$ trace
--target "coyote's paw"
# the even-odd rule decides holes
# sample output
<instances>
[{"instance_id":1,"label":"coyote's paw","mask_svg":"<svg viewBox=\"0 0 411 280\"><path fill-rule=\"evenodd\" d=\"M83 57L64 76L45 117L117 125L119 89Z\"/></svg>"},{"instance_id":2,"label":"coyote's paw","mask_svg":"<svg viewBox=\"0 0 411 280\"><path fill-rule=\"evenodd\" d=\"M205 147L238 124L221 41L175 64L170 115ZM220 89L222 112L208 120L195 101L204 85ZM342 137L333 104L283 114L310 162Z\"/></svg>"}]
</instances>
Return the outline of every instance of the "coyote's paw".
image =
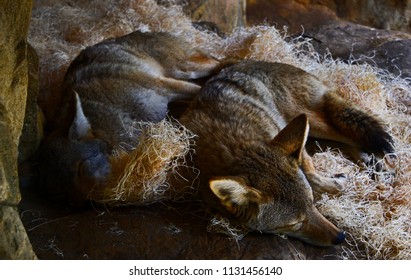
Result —
<instances>
[{"instance_id":1,"label":"coyote's paw","mask_svg":"<svg viewBox=\"0 0 411 280\"><path fill-rule=\"evenodd\" d=\"M346 175L341 173L342 174L337 174L333 176L335 177L330 178L321 176L317 174L311 174L306 177L309 181L311 185L314 192L319 193L339 194L343 191L346 185L347 179Z\"/></svg>"},{"instance_id":2,"label":"coyote's paw","mask_svg":"<svg viewBox=\"0 0 411 280\"><path fill-rule=\"evenodd\" d=\"M330 194L338 194L342 192L345 188L347 183L347 176L343 173L338 173L340 174L336 174L331 178L328 179L331 181L329 185L325 188L326 192Z\"/></svg>"},{"instance_id":3,"label":"coyote's paw","mask_svg":"<svg viewBox=\"0 0 411 280\"><path fill-rule=\"evenodd\" d=\"M361 156L361 161L360 166L364 169L369 171L371 177L374 178L378 175L385 174L383 175L391 176L395 176L395 173L398 160L396 154L388 154L386 155L382 158L378 157L373 154L369 155L370 154L363 153Z\"/></svg>"}]
</instances>

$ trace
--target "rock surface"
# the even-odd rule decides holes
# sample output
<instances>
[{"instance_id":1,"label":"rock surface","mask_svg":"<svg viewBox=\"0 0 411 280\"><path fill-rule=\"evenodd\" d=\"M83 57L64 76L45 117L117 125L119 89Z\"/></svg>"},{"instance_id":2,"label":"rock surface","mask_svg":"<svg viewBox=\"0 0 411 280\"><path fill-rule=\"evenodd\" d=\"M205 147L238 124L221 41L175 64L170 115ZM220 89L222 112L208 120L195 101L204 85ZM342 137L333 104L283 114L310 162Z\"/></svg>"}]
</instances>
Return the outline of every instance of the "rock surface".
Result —
<instances>
[{"instance_id":1,"label":"rock surface","mask_svg":"<svg viewBox=\"0 0 411 280\"><path fill-rule=\"evenodd\" d=\"M231 32L234 28L244 26L246 25L245 11L246 9L246 0L229 0L225 1L219 0L192 0L188 1L187 12L190 14L193 21L202 21L213 22L219 27L222 32Z\"/></svg>"},{"instance_id":2,"label":"rock surface","mask_svg":"<svg viewBox=\"0 0 411 280\"><path fill-rule=\"evenodd\" d=\"M302 33L303 30L314 28L327 23L338 18L344 20L376 28L383 29L399 30L411 32L411 2L408 0L362 0L364 1L348 0L343 1L335 0L291 0L287 1L277 0L247 0L247 24L260 24L265 21L270 24L274 24L281 29L284 25L288 26L290 33Z\"/></svg>"},{"instance_id":3,"label":"rock surface","mask_svg":"<svg viewBox=\"0 0 411 280\"><path fill-rule=\"evenodd\" d=\"M334 58L339 58L345 60L356 60L360 62L366 62L370 64L386 70L395 75L400 75L404 78L411 77L411 34L397 31L392 31L372 28L344 21L335 21L331 23L305 32L304 37L310 38L315 50L321 54L331 53Z\"/></svg>"},{"instance_id":4,"label":"rock surface","mask_svg":"<svg viewBox=\"0 0 411 280\"><path fill-rule=\"evenodd\" d=\"M37 98L39 90L39 60L35 50L32 46L28 45L27 51L28 63L28 85L26 103L25 114L22 131L19 143L19 152L18 156L20 164L30 159L36 151L42 138L43 130L43 117L40 109L37 103Z\"/></svg>"},{"instance_id":5,"label":"rock surface","mask_svg":"<svg viewBox=\"0 0 411 280\"><path fill-rule=\"evenodd\" d=\"M40 259L292 259L336 259L341 253L341 247L330 247L326 248L311 246L295 239L284 239L274 235L255 233L248 234L241 240L237 241L228 235L212 230L208 231L210 218L198 205L190 203L175 203L164 205L155 205L140 207L133 207L114 209L87 210L83 212L76 212L58 205L51 204L38 197L35 202L32 196L31 201L23 201L21 207L22 219L25 224L35 252Z\"/></svg>"},{"instance_id":6,"label":"rock surface","mask_svg":"<svg viewBox=\"0 0 411 280\"><path fill-rule=\"evenodd\" d=\"M372 61L369 61L369 63L375 62L378 67L387 70L395 75L398 75L404 78L411 78L411 39L406 39L404 40L398 40L386 42L369 51L370 56L372 57ZM407 101L411 103L411 100Z\"/></svg>"},{"instance_id":7,"label":"rock surface","mask_svg":"<svg viewBox=\"0 0 411 280\"><path fill-rule=\"evenodd\" d=\"M18 160L18 146L24 119L28 84L27 37L31 8L31 1L15 0L0 1L0 25L3 30L0 34L0 44L1 48L0 55L0 78L2 82L0 86L0 197L0 237L0 259L30 259L35 258L17 211L17 205L20 200L20 195L18 184L17 164Z\"/></svg>"},{"instance_id":8,"label":"rock surface","mask_svg":"<svg viewBox=\"0 0 411 280\"><path fill-rule=\"evenodd\" d=\"M282 30L286 27L288 33L293 34L297 33L299 34L303 33L305 29L310 29L314 27L324 25L337 19L336 14L326 6L322 4L312 4L311 1L304 1L292 0L288 1L276 0L247 0L247 10L246 14L247 20L247 25L259 25L264 23L275 26L277 29Z\"/></svg>"},{"instance_id":9,"label":"rock surface","mask_svg":"<svg viewBox=\"0 0 411 280\"><path fill-rule=\"evenodd\" d=\"M36 256L33 251L24 226L20 219L19 213L16 207L0 206L0 229L1 233L0 242L0 259L36 259Z\"/></svg>"}]
</instances>

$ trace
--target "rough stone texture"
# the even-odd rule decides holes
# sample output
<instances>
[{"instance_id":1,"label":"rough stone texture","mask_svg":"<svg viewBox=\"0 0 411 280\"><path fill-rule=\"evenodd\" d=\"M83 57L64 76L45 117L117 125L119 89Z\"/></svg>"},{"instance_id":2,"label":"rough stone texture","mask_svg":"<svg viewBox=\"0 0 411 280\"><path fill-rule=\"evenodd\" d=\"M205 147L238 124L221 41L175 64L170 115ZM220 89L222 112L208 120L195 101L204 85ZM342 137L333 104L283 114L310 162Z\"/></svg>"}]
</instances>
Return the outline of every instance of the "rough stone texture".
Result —
<instances>
[{"instance_id":1,"label":"rough stone texture","mask_svg":"<svg viewBox=\"0 0 411 280\"><path fill-rule=\"evenodd\" d=\"M312 38L312 42L317 51L324 53L327 49L334 55L341 58L347 59L351 53L355 55L364 54L367 50L376 48L380 45L390 41L407 39L411 39L411 35L406 33L386 30L376 29L344 21L334 21L332 23L308 30L305 32L304 36Z\"/></svg>"},{"instance_id":2,"label":"rough stone texture","mask_svg":"<svg viewBox=\"0 0 411 280\"><path fill-rule=\"evenodd\" d=\"M32 247L28 238L26 234L26 231L20 219L19 213L15 207L0 206L0 232L2 233L0 239L0 259L37 259L33 251L32 252Z\"/></svg>"},{"instance_id":3,"label":"rough stone texture","mask_svg":"<svg viewBox=\"0 0 411 280\"><path fill-rule=\"evenodd\" d=\"M246 0L229 0L225 1L221 0L190 0L187 7L193 21L206 21L215 23L219 27L222 32L231 32L235 27L245 26L246 18L245 19Z\"/></svg>"},{"instance_id":4,"label":"rough stone texture","mask_svg":"<svg viewBox=\"0 0 411 280\"><path fill-rule=\"evenodd\" d=\"M387 70L395 75L402 75L402 77L411 77L411 34L395 31L376 29L352 23L341 21L336 21L330 24L322 26L318 28L306 31L304 36L312 39L311 41L316 51L322 54L330 52L334 58L339 58L344 60L353 59L368 63Z\"/></svg>"},{"instance_id":5,"label":"rough stone texture","mask_svg":"<svg viewBox=\"0 0 411 280\"><path fill-rule=\"evenodd\" d=\"M217 25L221 32L231 32L234 28L246 25L246 0L178 0L174 3L184 4L184 10L191 18L195 22L211 22ZM168 0L157 0L157 3L164 4L168 2Z\"/></svg>"},{"instance_id":6,"label":"rough stone texture","mask_svg":"<svg viewBox=\"0 0 411 280\"><path fill-rule=\"evenodd\" d=\"M42 138L43 130L42 124L43 122L43 117L40 109L37 104L37 97L39 90L39 59L33 47L28 45L27 53L28 59L28 87L25 114L23 125L22 134L20 138L19 149L19 163L25 162L31 158L37 149Z\"/></svg>"},{"instance_id":7,"label":"rough stone texture","mask_svg":"<svg viewBox=\"0 0 411 280\"><path fill-rule=\"evenodd\" d=\"M365 0L361 1L353 0L291 0L287 1L279 0L247 0L247 24L259 24L265 21L276 24L280 29L284 25L289 26L289 33L301 33L303 30L301 26L306 30L324 24L337 17L341 19L377 28L407 31L411 31L411 0Z\"/></svg>"},{"instance_id":8,"label":"rough stone texture","mask_svg":"<svg viewBox=\"0 0 411 280\"><path fill-rule=\"evenodd\" d=\"M285 26L287 28L287 32L292 34L297 33L301 34L304 30L329 23L337 19L336 14L326 6L318 4L312 4L308 1L288 0L290 1L276 0L247 0L247 10L246 14L247 20L247 25L258 25L264 23L275 26L281 31Z\"/></svg>"},{"instance_id":9,"label":"rough stone texture","mask_svg":"<svg viewBox=\"0 0 411 280\"><path fill-rule=\"evenodd\" d=\"M387 70L395 75L399 75L404 78L411 78L411 38L406 40L399 40L387 42L380 45L374 50L372 49L369 50L369 56L373 57L372 61L369 61L369 63L375 63L380 68ZM411 100L408 101L410 104Z\"/></svg>"},{"instance_id":10,"label":"rough stone texture","mask_svg":"<svg viewBox=\"0 0 411 280\"><path fill-rule=\"evenodd\" d=\"M25 112L25 105L27 94L28 80L27 47L27 39L28 28L31 11L31 1L15 0L0 0L0 24L2 31L0 35L0 82L0 164L0 229L2 233L0 239L0 259L35 258L18 215L16 207L20 200L20 193L18 187L17 162L19 138L21 134Z\"/></svg>"},{"instance_id":11,"label":"rough stone texture","mask_svg":"<svg viewBox=\"0 0 411 280\"><path fill-rule=\"evenodd\" d=\"M0 65L0 79L2 82L0 89L0 141L1 147L8 147L0 150L0 160L4 174L3 173L0 194L0 203L5 203L16 205L20 199L20 195L18 191L17 162L17 149L23 123L28 82L26 52L27 54L27 44L26 39L31 3L19 1L5 1L0 2L1 11L0 24L3 30L8 30L0 33L0 45L1 47L0 58L2 62Z\"/></svg>"},{"instance_id":12,"label":"rough stone texture","mask_svg":"<svg viewBox=\"0 0 411 280\"><path fill-rule=\"evenodd\" d=\"M320 1L327 4L327 6L334 10L340 18L361 24L371 26L376 28L409 31L411 31L411 1L407 0L365 0L361 1L353 0L347 0L343 1L337 0L328 0L326 1ZM314 3L319 1L310 1Z\"/></svg>"},{"instance_id":13,"label":"rough stone texture","mask_svg":"<svg viewBox=\"0 0 411 280\"><path fill-rule=\"evenodd\" d=\"M250 233L241 240L237 241L222 233L207 230L210 218L198 205L190 203L178 203L163 205L154 205L143 207L135 207L112 209L89 210L82 212L70 212L70 209L49 203L44 203L42 198L36 197L37 201L32 200L22 203L20 210L34 249L39 259L173 259L305 259L336 259L341 253L341 247L315 247L294 239L285 239L271 234Z\"/></svg>"}]
</instances>

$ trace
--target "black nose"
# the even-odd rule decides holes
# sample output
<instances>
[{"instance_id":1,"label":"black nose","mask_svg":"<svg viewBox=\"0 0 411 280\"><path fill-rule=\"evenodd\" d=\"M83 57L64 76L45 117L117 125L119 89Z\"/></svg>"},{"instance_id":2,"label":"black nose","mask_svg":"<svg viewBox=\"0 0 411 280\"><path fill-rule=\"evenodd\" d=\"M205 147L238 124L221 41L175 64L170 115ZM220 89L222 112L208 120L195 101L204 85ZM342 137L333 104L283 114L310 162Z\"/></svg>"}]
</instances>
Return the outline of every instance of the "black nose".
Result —
<instances>
[{"instance_id":1,"label":"black nose","mask_svg":"<svg viewBox=\"0 0 411 280\"><path fill-rule=\"evenodd\" d=\"M344 231L343 231L339 232L339 233L336 238L333 242L334 245L337 245L342 243L343 242L344 242L346 235Z\"/></svg>"}]
</instances>

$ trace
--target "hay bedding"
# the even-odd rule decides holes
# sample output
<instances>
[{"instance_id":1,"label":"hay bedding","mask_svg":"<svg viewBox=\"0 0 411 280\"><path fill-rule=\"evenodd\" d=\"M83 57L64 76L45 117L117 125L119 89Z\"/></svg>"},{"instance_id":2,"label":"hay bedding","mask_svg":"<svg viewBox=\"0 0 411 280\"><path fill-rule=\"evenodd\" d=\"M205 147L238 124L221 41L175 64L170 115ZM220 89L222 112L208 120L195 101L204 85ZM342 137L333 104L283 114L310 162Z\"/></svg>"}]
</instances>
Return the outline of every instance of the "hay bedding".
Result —
<instances>
[{"instance_id":1,"label":"hay bedding","mask_svg":"<svg viewBox=\"0 0 411 280\"><path fill-rule=\"evenodd\" d=\"M127 152L120 148L114 150L111 159L113 168L111 177L107 185L97 186L91 194L91 198L96 201L113 206L150 204L162 200L168 199L173 200L182 195L186 192L181 184L178 189L168 183L168 174L174 174L174 176L179 176L178 172L179 168L186 165L186 157L188 153L192 152L192 148L194 135L184 127L175 122L164 120L158 123L137 123L130 129L134 134L138 131L140 142L131 152ZM189 182L186 187L188 192L191 186Z\"/></svg>"},{"instance_id":2,"label":"hay bedding","mask_svg":"<svg viewBox=\"0 0 411 280\"><path fill-rule=\"evenodd\" d=\"M185 37L194 45L202 47L217 57L232 56L292 64L318 76L336 89L339 94L372 111L387 123L389 132L394 136L398 160L395 166L395 176L382 171L372 180L373 167L362 169L346 159L339 151L325 148L314 156L315 164L319 171L326 175L344 172L348 175L348 184L339 198L323 195L316 203L321 212L332 221L348 232L347 244L341 257L349 259L411 259L411 118L410 109L411 91L409 82L367 65L341 62L330 57L320 58L307 41L287 40L273 27L264 26L238 29L224 39L212 34L195 30L187 17L183 15L181 7L175 5L159 6L154 1L144 0L131 1L123 0L114 2L102 0L98 1L70 1L71 5L59 4L34 10L30 35L30 42L36 49L40 57L41 67L41 91L46 92L49 82L60 83L62 76L51 82L50 77L65 68L81 49L108 37L119 36L135 30L152 31L166 31ZM180 164L188 152L193 136L183 128L164 121L159 124L143 124L143 137L131 156L118 151L113 157L120 167L116 172L111 186L96 191L104 202L113 204L148 203L171 198L166 174ZM132 181L123 167L133 169ZM236 232L223 223L228 232ZM212 224L222 223L214 220Z\"/></svg>"}]
</instances>

